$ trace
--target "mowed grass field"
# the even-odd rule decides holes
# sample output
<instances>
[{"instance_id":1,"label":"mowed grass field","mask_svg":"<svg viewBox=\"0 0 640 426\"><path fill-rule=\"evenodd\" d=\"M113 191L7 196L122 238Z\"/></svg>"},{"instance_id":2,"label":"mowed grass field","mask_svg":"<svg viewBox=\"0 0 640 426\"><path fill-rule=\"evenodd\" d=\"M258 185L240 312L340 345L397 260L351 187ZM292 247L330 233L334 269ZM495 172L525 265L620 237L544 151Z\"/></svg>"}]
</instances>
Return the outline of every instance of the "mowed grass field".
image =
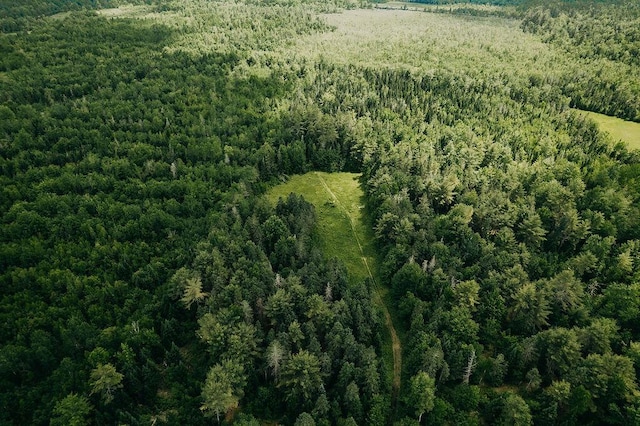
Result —
<instances>
[{"instance_id":1,"label":"mowed grass field","mask_svg":"<svg viewBox=\"0 0 640 426\"><path fill-rule=\"evenodd\" d=\"M584 114L596 122L600 129L610 134L614 141L623 140L621 141L626 142L630 149L640 149L640 123L637 123L597 113L585 111L580 112Z\"/></svg>"},{"instance_id":2,"label":"mowed grass field","mask_svg":"<svg viewBox=\"0 0 640 426\"><path fill-rule=\"evenodd\" d=\"M363 193L359 185L359 174L349 173L333 173L313 172L303 175L294 175L285 183L272 188L268 194L269 200L275 205L279 198L285 198L291 193L299 194L316 207L318 233L324 253L329 258L337 257L344 262L348 270L351 281L357 282L366 279L369 275L365 264L362 259L363 255L372 257L371 264L373 264L373 248L371 244L372 237L368 228L364 225L362 211L364 204Z\"/></svg>"},{"instance_id":3,"label":"mowed grass field","mask_svg":"<svg viewBox=\"0 0 640 426\"><path fill-rule=\"evenodd\" d=\"M306 174L292 176L287 182L272 188L267 195L270 202L275 205L280 198L285 198L291 193L299 194L316 207L318 234L325 255L330 258L336 257L344 263L348 270L350 282L356 283L371 277L373 284L372 293L374 302L383 315L385 324L390 333L384 335L383 357L388 367L388 379L392 384L395 400L401 385L402 351L401 342L402 334L397 332L394 326L397 321L387 286L380 284L372 229L364 213L364 195L359 182L360 174L348 173L335 173L311 172Z\"/></svg>"}]
</instances>

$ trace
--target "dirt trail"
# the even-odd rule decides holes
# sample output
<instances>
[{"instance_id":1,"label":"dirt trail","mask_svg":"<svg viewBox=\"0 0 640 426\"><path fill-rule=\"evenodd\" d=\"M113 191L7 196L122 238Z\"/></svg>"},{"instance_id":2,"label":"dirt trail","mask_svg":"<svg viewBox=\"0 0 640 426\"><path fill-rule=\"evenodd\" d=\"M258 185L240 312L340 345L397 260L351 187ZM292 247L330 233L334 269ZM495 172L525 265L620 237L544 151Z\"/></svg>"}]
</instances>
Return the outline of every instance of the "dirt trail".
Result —
<instances>
[{"instance_id":1,"label":"dirt trail","mask_svg":"<svg viewBox=\"0 0 640 426\"><path fill-rule=\"evenodd\" d=\"M393 366L393 377L392 386L393 390L392 399L392 409L395 410L398 395L401 384L402 350L401 343L398 337L389 311L382 297L380 285L372 273L366 256L365 256L361 242L356 231L353 218L349 212L329 187L326 182L320 174L315 173L325 190L331 197L336 205L344 212L349 220L352 233L360 251L362 261L366 268L370 279L373 284L375 290L373 294L374 302L381 307L385 318L385 324L389 331L392 342Z\"/></svg>"}]
</instances>

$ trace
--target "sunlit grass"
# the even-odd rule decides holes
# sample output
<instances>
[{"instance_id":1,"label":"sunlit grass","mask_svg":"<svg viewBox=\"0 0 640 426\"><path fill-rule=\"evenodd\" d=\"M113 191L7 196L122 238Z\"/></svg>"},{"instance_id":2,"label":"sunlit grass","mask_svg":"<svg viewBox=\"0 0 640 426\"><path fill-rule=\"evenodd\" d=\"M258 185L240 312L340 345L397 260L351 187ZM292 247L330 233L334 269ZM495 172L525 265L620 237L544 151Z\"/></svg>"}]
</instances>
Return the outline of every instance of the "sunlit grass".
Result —
<instances>
[{"instance_id":1,"label":"sunlit grass","mask_svg":"<svg viewBox=\"0 0 640 426\"><path fill-rule=\"evenodd\" d=\"M159 11L157 7L146 5L138 5L124 4L116 8L112 8L100 9L96 11L97 14L108 19L136 19L142 22L154 24L160 24L181 32L188 28L191 21L189 17L171 10ZM70 14L70 12L65 12L54 16L52 18L59 16L62 18L66 14Z\"/></svg>"},{"instance_id":2,"label":"sunlit grass","mask_svg":"<svg viewBox=\"0 0 640 426\"><path fill-rule=\"evenodd\" d=\"M291 193L300 194L315 207L317 216L317 229L323 251L328 258L336 257L344 263L349 273L350 281L358 283L369 276L363 261L358 242L354 237L349 214L352 214L353 223L359 240L369 244L361 218L361 211L363 194L357 179L359 175L351 173L336 173L332 174L317 172L313 172L303 175L294 175L285 183L274 187L268 194L269 200L274 204L281 198L285 198ZM329 188L333 195L323 186L323 179ZM338 201L334 199L333 194L337 197Z\"/></svg>"},{"instance_id":3,"label":"sunlit grass","mask_svg":"<svg viewBox=\"0 0 640 426\"><path fill-rule=\"evenodd\" d=\"M72 12L68 11L64 12L61 12L47 17L47 19L52 20L60 20L64 19L72 14Z\"/></svg>"},{"instance_id":4,"label":"sunlit grass","mask_svg":"<svg viewBox=\"0 0 640 426\"><path fill-rule=\"evenodd\" d=\"M581 113L585 114L596 122L601 130L608 132L615 142L621 140L624 142L632 149L640 149L640 123L637 123L597 113L585 111L581 111Z\"/></svg>"},{"instance_id":5,"label":"sunlit grass","mask_svg":"<svg viewBox=\"0 0 640 426\"><path fill-rule=\"evenodd\" d=\"M324 254L329 258L336 257L344 263L349 274L349 281L354 284L362 281L371 276L374 280L373 301L383 315L389 334L385 333L383 337L383 359L387 367L387 379L397 387L400 387L401 347L400 341L405 336L400 329L397 334L393 324L399 324L393 304L387 287L380 283L372 230L367 221L364 212L364 194L359 182L360 174L311 172L303 175L292 176L287 182L272 188L266 196L274 206L280 198L285 198L291 193L299 194L315 206L317 217L317 231Z\"/></svg>"}]
</instances>

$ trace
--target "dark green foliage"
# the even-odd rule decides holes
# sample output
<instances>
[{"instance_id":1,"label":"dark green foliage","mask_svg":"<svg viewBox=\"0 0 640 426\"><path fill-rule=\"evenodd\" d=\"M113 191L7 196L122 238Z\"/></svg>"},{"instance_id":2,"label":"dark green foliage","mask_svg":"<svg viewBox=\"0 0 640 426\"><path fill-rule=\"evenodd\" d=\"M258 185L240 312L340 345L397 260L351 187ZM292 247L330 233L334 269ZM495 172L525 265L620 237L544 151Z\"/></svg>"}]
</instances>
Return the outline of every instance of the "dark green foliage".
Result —
<instances>
[{"instance_id":1,"label":"dark green foliage","mask_svg":"<svg viewBox=\"0 0 640 426\"><path fill-rule=\"evenodd\" d=\"M175 270L194 261L203 265L199 278L209 284L205 292L227 280L217 250L196 250L197 243L225 211L250 192L258 174L252 164L256 147L242 145L266 133L265 98L277 96L284 87L267 79L233 80L226 75L237 62L233 56L211 55L196 59L180 54L159 54L171 31L121 20L111 22L92 16L74 15L64 20L45 23L32 32L1 40L11 54L3 55L1 151L2 221L0 236L2 303L0 334L3 364L0 382L1 423L46 424L55 413L62 422L71 403L80 404L87 397L93 411L77 410L97 423L130 422L129 417L160 416L185 425L201 423L200 388L208 369L195 338L194 308L187 312L179 302L184 290L169 281ZM252 365L251 341L256 331L240 327L237 338L224 343L233 351L249 356L241 362ZM110 364L114 369L112 386L106 386L99 369ZM257 294L264 294L264 280L245 283ZM222 300L235 300L233 289L215 293ZM254 244L241 248L251 254L260 252ZM232 208L236 211L246 210L246 199ZM260 264L250 265L258 277L263 271Z\"/></svg>"},{"instance_id":2,"label":"dark green foliage","mask_svg":"<svg viewBox=\"0 0 640 426\"><path fill-rule=\"evenodd\" d=\"M541 91L512 82L508 92L474 74L435 72L428 76L412 75L402 71L343 68L320 63L317 70L323 91L341 94L323 105L324 111L342 111L348 106L374 129L356 140L355 151L361 153L364 184L383 261L381 271L391 286L398 313L408 331L404 347L404 382L422 371L435 378L438 386L431 416L442 421L472 423L479 417L490 422L527 424L554 416L576 422L587 422L586 405L603 413L598 423L634 419L633 409L621 409L625 400L637 405L635 379L622 386L614 401L593 397L592 388L577 373L601 354L626 357L607 335L620 336L625 343L636 339L634 291L638 276L635 231L621 233L618 225L635 221L637 190L620 176L621 171L635 167L636 157L610 145L604 137L566 108L567 99L549 86ZM513 393L477 403L477 410L457 408L459 395L445 391L462 383L487 387L513 386ZM548 395L565 388L549 388L553 383L565 381L569 390L560 402L552 402ZM359 103L356 91L379 94ZM417 405L409 402L401 413L413 416ZM573 397L580 408L571 412L569 402Z\"/></svg>"},{"instance_id":3,"label":"dark green foliage","mask_svg":"<svg viewBox=\"0 0 640 426\"><path fill-rule=\"evenodd\" d=\"M211 413L220 416L237 405L247 403L246 409L263 418L306 424L308 417L300 413L313 413L313 420L334 423L342 416L361 420L375 407L379 415L386 416L386 407L375 406L375 395L380 395L380 375L373 333L380 325L368 302L370 296L364 284L348 287L344 268L333 261L325 261L314 246L315 214L313 207L298 196L291 195L285 200L281 200L274 210L258 205L221 218L213 228L209 238L202 242L190 271L179 270L172 280L179 288L188 276L199 275L208 294L200 311L198 335L208 350L211 364L221 359L227 362L242 363L241 377L244 384L237 393L230 384L225 392L219 390L220 380L213 381L202 392ZM213 250L218 275L205 273L211 263L197 261ZM293 250L286 256L278 257L280 244L292 240ZM213 366L217 375L228 370L224 363ZM258 401L264 401L268 406L261 406Z\"/></svg>"},{"instance_id":4,"label":"dark green foliage","mask_svg":"<svg viewBox=\"0 0 640 426\"><path fill-rule=\"evenodd\" d=\"M204 421L198 408L217 418L239 403L259 416L275 419L314 409L330 420L330 410L322 408L321 399L344 405L346 415L362 420L381 391L374 337L378 331L377 318L368 304L369 294L365 286L348 288L343 266L323 260L314 243L314 210L307 202L292 195L274 210L258 197L264 182L278 175L312 168L341 169L346 165L322 156L334 149L349 153L351 141L326 117L301 118L293 112L273 118L269 103L287 90L278 77L237 79L228 77L238 58L213 54L195 58L182 54L159 53L172 34L164 27L120 20L109 22L93 16L73 15L65 20L42 23L41 29L1 41L8 54L3 56L1 153L3 182L1 243L3 302L1 400L3 421L43 425L54 413L60 421L70 415L66 407L89 400L91 410L78 409L78 416L100 423L129 422L131 417L158 417L189 425ZM267 375L266 348L274 341L281 342L281 367ZM344 384L336 385L335 367L344 358L358 367ZM290 124L302 120L308 133L277 138ZM229 387L220 388L218 377L228 377ZM297 368L294 360L307 360L311 366ZM291 143L291 157L279 156ZM297 377L299 369L310 377ZM319 119L316 131L309 126Z\"/></svg>"},{"instance_id":5,"label":"dark green foliage","mask_svg":"<svg viewBox=\"0 0 640 426\"><path fill-rule=\"evenodd\" d=\"M65 425L80 426L87 424L87 418L90 413L92 408L86 397L81 396L71 393L57 403L53 411L53 417L50 424L54 426L60 425L61 426Z\"/></svg>"},{"instance_id":6,"label":"dark green foliage","mask_svg":"<svg viewBox=\"0 0 640 426\"><path fill-rule=\"evenodd\" d=\"M611 146L597 128L567 109L570 103L637 120L636 81L620 86L616 75L566 76L553 84L540 76L492 76L473 70L418 72L309 62L295 72L280 67L264 78L235 71L246 59L240 54L206 54L198 57L162 50L176 35L165 26L79 14L58 20L40 20L33 17L79 8L110 6L111 2L3 2L2 31L29 31L0 36L0 424L207 424L207 416L244 425L268 420L285 424L385 424L391 419L432 424L637 424L640 322L640 158L620 145ZM391 388L383 373L381 319L371 306L371 282L350 284L344 265L318 251L314 208L295 194L271 207L260 194L284 175L312 170L360 170L381 260L382 284L389 283L397 318L405 331L403 383L396 412L390 413ZM638 19L632 6L617 12L606 7L572 13L563 8L530 10L522 26L580 56L634 66L635 28L621 18ZM620 17L618 36L603 39L603 49L579 36L579 24L598 34Z\"/></svg>"}]
</instances>

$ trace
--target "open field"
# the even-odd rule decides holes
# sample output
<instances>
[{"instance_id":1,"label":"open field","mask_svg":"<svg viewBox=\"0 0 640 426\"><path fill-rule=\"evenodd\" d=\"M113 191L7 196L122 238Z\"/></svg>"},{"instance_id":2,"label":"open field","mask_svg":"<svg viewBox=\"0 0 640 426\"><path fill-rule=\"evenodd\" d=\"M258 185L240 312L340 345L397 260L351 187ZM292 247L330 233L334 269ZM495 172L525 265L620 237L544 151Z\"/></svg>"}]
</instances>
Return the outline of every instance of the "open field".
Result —
<instances>
[{"instance_id":1,"label":"open field","mask_svg":"<svg viewBox=\"0 0 640 426\"><path fill-rule=\"evenodd\" d=\"M347 267L351 280L357 282L366 279L369 275L363 260L358 241L360 241L369 257L372 253L372 248L369 243L370 239L362 222L363 195L358 182L359 175L351 173L340 173L332 174L316 172L303 175L292 176L286 183L277 186L270 190L268 197L274 205L280 197L286 198L289 193L302 194L306 200L315 206L318 219L318 231L324 252L329 258L337 257L343 261ZM358 240L354 239L354 233L358 236ZM324 182L331 192L327 191ZM337 198L340 204L336 200L333 195ZM352 222L354 227L352 231Z\"/></svg>"},{"instance_id":2,"label":"open field","mask_svg":"<svg viewBox=\"0 0 640 426\"><path fill-rule=\"evenodd\" d=\"M272 188L267 196L274 205L281 198L285 198L291 193L300 194L316 208L318 232L324 252L329 257L336 257L346 264L351 282L356 282L369 278L373 284L373 300L384 315L385 324L390 333L384 338L389 341L384 346L384 356L388 363L394 366L388 377L392 381L394 405L401 385L402 347L388 306L391 302L387 288L381 286L376 261L372 230L367 224L363 213L364 205L363 194L359 181L359 174L349 173L334 173L312 172L304 175L294 175L285 183Z\"/></svg>"},{"instance_id":3,"label":"open field","mask_svg":"<svg viewBox=\"0 0 640 426\"><path fill-rule=\"evenodd\" d=\"M627 143L631 149L640 149L640 123L631 122L614 117L592 112L583 111L581 112L596 122L600 128L602 130L610 134L611 137L616 141L621 140Z\"/></svg>"},{"instance_id":4,"label":"open field","mask_svg":"<svg viewBox=\"0 0 640 426\"><path fill-rule=\"evenodd\" d=\"M138 5L124 5L116 8L100 9L97 14L110 18L117 17L138 17L147 15L151 10L152 8L148 6Z\"/></svg>"}]
</instances>

